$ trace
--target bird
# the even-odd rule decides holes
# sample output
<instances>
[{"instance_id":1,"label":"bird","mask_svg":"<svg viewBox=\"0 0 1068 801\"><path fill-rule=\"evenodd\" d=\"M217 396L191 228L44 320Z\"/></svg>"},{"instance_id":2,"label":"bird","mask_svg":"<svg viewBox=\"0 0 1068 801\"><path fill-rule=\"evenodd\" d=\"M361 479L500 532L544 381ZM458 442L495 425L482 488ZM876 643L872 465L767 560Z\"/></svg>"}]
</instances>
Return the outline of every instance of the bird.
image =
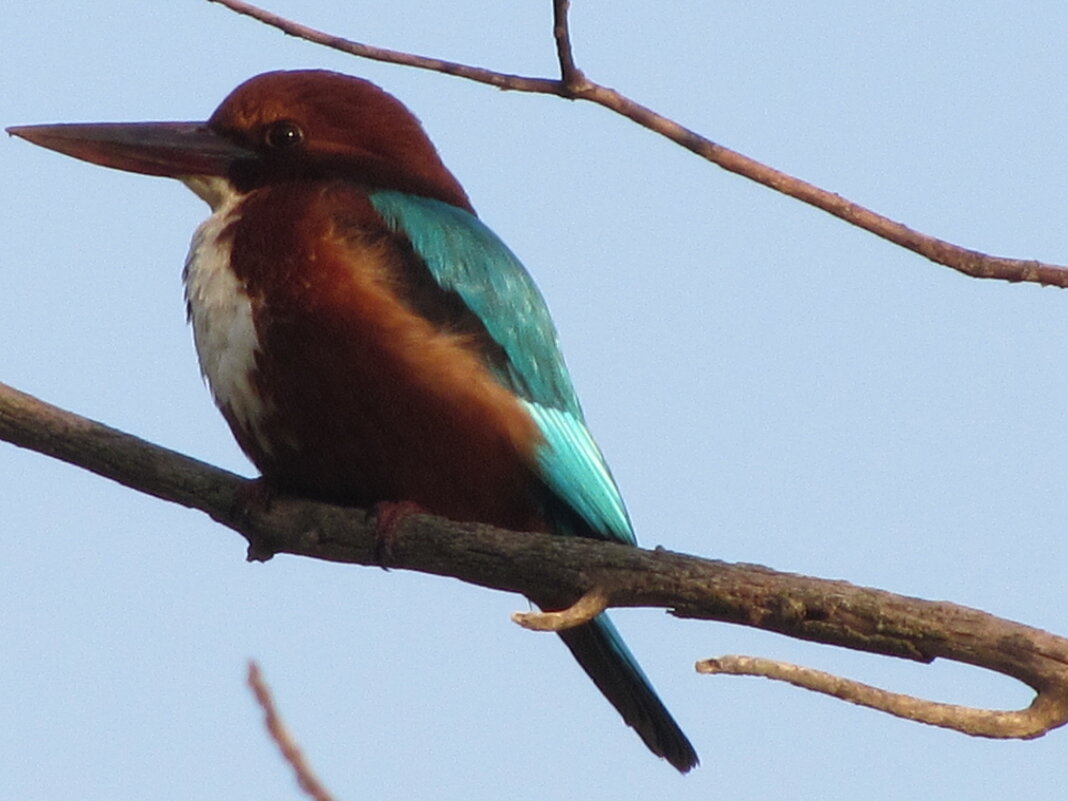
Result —
<instances>
[{"instance_id":1,"label":"bird","mask_svg":"<svg viewBox=\"0 0 1068 801\"><path fill-rule=\"evenodd\" d=\"M195 231L183 272L186 305L201 371L236 440L272 491L362 508L415 508L453 520L637 545L632 524L615 480L585 421L546 303L520 259L480 219L460 183L446 167L418 119L399 100L367 80L322 69L260 73L234 89L205 122L60 124L11 127L7 132L49 149L110 168L179 179L209 205L212 213ZM697 754L605 613L559 634L579 664L648 748L684 774L699 763Z\"/></svg>"}]
</instances>

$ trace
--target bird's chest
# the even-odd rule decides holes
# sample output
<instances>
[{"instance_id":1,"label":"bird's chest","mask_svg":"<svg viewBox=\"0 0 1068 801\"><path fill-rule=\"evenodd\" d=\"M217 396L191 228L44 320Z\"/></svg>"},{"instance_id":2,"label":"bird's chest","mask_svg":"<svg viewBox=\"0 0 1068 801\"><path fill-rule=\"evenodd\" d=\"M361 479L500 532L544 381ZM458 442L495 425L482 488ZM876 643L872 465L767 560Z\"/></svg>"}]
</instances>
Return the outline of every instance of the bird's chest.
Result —
<instances>
[{"instance_id":1,"label":"bird's chest","mask_svg":"<svg viewBox=\"0 0 1068 801\"><path fill-rule=\"evenodd\" d=\"M238 218L235 203L225 203L202 224L194 234L183 275L188 316L202 373L216 402L247 449L246 438L268 451L272 448L263 427L269 411L269 401L255 385L256 365L262 351L255 325L253 305L245 284L233 271L231 261L233 242L232 229Z\"/></svg>"},{"instance_id":2,"label":"bird's chest","mask_svg":"<svg viewBox=\"0 0 1068 801\"><path fill-rule=\"evenodd\" d=\"M201 366L215 399L242 447L271 482L282 489L359 505L385 500L414 500L426 509L458 519L479 519L519 529L533 526L525 454L532 452L537 430L519 403L491 374L471 337L418 312L398 291L410 269L409 254L369 228L347 227L343 237L308 214L287 213L282 202L268 204L255 197L239 209L222 205L195 233L184 280L190 318Z\"/></svg>"},{"instance_id":3,"label":"bird's chest","mask_svg":"<svg viewBox=\"0 0 1068 801\"><path fill-rule=\"evenodd\" d=\"M389 290L389 257L382 247L349 242L341 259L331 227L287 196L260 193L225 200L194 234L184 274L187 308L202 373L241 446L266 475L285 475L285 483L300 483L291 474L329 471L358 462L369 445L397 435L391 413L396 407L396 360L407 344L420 351L411 330L428 324L402 311Z\"/></svg>"}]
</instances>

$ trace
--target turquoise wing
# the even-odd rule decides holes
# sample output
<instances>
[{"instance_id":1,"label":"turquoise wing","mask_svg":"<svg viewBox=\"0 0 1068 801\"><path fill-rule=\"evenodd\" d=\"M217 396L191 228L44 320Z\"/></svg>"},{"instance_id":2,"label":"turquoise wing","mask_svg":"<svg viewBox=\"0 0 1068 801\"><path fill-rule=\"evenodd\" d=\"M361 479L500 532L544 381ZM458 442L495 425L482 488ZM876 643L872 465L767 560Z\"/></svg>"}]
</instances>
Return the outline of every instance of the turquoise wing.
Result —
<instances>
[{"instance_id":1,"label":"turquoise wing","mask_svg":"<svg viewBox=\"0 0 1068 801\"><path fill-rule=\"evenodd\" d=\"M525 268L507 246L473 214L441 201L383 189L370 194L371 203L391 229L407 238L439 286L458 295L508 357L505 366L497 371L498 379L521 399L544 437L536 455L538 471L549 488L585 521L594 532L603 537L635 545L634 535L622 498L598 446L590 435L557 341L556 330L542 296Z\"/></svg>"}]
</instances>

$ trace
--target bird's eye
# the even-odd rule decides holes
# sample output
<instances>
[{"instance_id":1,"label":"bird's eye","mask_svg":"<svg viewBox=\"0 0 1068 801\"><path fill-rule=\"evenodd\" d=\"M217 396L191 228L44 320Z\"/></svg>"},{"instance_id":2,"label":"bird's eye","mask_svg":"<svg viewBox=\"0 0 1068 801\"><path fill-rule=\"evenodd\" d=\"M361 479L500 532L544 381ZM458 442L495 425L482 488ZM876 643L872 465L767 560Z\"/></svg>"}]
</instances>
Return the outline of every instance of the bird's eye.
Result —
<instances>
[{"instance_id":1,"label":"bird's eye","mask_svg":"<svg viewBox=\"0 0 1068 801\"><path fill-rule=\"evenodd\" d=\"M264 140L267 146L273 149L280 150L293 148L303 143L305 137L302 128L296 123L290 120L280 120L269 125L264 134Z\"/></svg>"}]
</instances>

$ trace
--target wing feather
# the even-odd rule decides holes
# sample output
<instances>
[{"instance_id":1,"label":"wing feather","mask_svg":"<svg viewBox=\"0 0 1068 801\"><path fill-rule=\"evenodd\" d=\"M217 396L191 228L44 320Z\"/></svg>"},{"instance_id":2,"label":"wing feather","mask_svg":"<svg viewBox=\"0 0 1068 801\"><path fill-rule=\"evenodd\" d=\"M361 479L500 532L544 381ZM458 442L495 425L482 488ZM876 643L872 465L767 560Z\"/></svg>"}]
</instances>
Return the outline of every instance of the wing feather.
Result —
<instances>
[{"instance_id":1,"label":"wing feather","mask_svg":"<svg viewBox=\"0 0 1068 801\"><path fill-rule=\"evenodd\" d=\"M520 398L544 437L535 456L537 471L550 490L584 521L596 536L632 544L636 542L623 500L602 454L588 430L557 341L557 333L542 296L525 268L507 246L472 213L433 199L392 191L377 191L370 194L372 205L393 231L406 237L441 289L455 293L480 320L491 338L501 347L507 359L503 367L491 366L500 381Z\"/></svg>"}]
</instances>

